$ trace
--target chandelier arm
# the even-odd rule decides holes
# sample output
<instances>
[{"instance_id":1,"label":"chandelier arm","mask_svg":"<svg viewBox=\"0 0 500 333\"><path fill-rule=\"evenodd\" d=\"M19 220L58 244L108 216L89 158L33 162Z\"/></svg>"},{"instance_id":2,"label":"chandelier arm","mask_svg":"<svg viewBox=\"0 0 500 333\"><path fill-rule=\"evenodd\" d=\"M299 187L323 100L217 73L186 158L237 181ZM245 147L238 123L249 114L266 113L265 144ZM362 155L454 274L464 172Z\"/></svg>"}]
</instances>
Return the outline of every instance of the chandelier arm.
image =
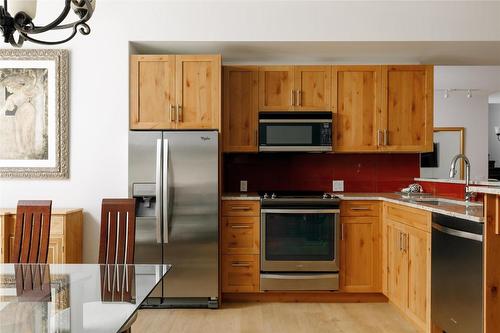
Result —
<instances>
[{"instance_id":1,"label":"chandelier arm","mask_svg":"<svg viewBox=\"0 0 500 333\"><path fill-rule=\"evenodd\" d=\"M80 25L85 23L91 18L92 14L92 12L88 12L84 17L77 21L70 23L56 26L51 30L60 30L65 29L72 28L76 25Z\"/></svg>"},{"instance_id":2,"label":"chandelier arm","mask_svg":"<svg viewBox=\"0 0 500 333\"><path fill-rule=\"evenodd\" d=\"M20 40L22 38L21 37L26 40L36 43L44 45L56 45L64 43L70 40L76 35L78 31L85 35L90 33L90 27L85 23L80 23L80 24L73 26L73 30L71 34L66 38L58 41L45 41L37 39L31 37L27 34L23 32L19 32L20 36ZM83 26L78 29L79 25Z\"/></svg>"},{"instance_id":3,"label":"chandelier arm","mask_svg":"<svg viewBox=\"0 0 500 333\"><path fill-rule=\"evenodd\" d=\"M55 20L48 24L44 26L36 27L38 26L33 26L21 25L19 24L15 18L14 22L14 26L17 31L21 34L25 35L30 34L37 34L45 32L53 29L63 22L66 17L71 9L71 0L65 0L65 4L64 8L59 16ZM25 13L21 12L16 15L16 17ZM87 0L82 0L85 1Z\"/></svg>"}]
</instances>

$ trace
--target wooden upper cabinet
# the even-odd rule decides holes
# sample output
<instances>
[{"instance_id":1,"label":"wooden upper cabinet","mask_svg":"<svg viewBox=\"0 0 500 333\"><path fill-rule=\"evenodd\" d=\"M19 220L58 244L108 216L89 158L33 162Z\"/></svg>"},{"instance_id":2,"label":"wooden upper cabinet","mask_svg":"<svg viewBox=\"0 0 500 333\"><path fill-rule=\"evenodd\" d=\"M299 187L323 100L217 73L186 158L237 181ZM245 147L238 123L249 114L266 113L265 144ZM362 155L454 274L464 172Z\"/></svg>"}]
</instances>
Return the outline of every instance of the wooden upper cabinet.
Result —
<instances>
[{"instance_id":1,"label":"wooden upper cabinet","mask_svg":"<svg viewBox=\"0 0 500 333\"><path fill-rule=\"evenodd\" d=\"M220 125L220 108L221 57L217 55L132 55L130 61L130 129L218 129Z\"/></svg>"},{"instance_id":2,"label":"wooden upper cabinet","mask_svg":"<svg viewBox=\"0 0 500 333\"><path fill-rule=\"evenodd\" d=\"M380 113L383 107L382 100L382 66L334 66L332 72L332 93L334 116L335 120L334 125L334 150L338 152L371 152L379 149L379 121Z\"/></svg>"},{"instance_id":3,"label":"wooden upper cabinet","mask_svg":"<svg viewBox=\"0 0 500 333\"><path fill-rule=\"evenodd\" d=\"M223 147L223 152L258 152L258 147L257 143L258 109L258 67L252 66L225 66L223 70L224 75L223 80L223 117L222 121L223 125L222 129Z\"/></svg>"},{"instance_id":4,"label":"wooden upper cabinet","mask_svg":"<svg viewBox=\"0 0 500 333\"><path fill-rule=\"evenodd\" d=\"M170 129L175 128L174 114L175 96L175 84L174 80L175 66L175 56L145 56L131 55L130 80L130 126L134 129Z\"/></svg>"},{"instance_id":5,"label":"wooden upper cabinet","mask_svg":"<svg viewBox=\"0 0 500 333\"><path fill-rule=\"evenodd\" d=\"M387 104L386 112L382 112L381 123L381 128L384 132L383 147L383 151L416 152L424 152L433 151L433 66L421 65L402 65L398 66L383 66L383 76L386 88L384 97Z\"/></svg>"},{"instance_id":6,"label":"wooden upper cabinet","mask_svg":"<svg viewBox=\"0 0 500 333\"><path fill-rule=\"evenodd\" d=\"M221 57L212 55L181 55L183 56L176 55L176 96L178 108L178 112L176 115L177 129L200 129L211 128L215 129L219 128L220 100L220 85Z\"/></svg>"},{"instance_id":7,"label":"wooden upper cabinet","mask_svg":"<svg viewBox=\"0 0 500 333\"><path fill-rule=\"evenodd\" d=\"M294 73L295 103L294 110L303 111L331 111L331 91L330 87L331 83L331 66L294 66Z\"/></svg>"},{"instance_id":8,"label":"wooden upper cabinet","mask_svg":"<svg viewBox=\"0 0 500 333\"><path fill-rule=\"evenodd\" d=\"M293 78L294 74L294 66L261 66L259 69L259 111L288 111L293 110L295 103L294 82Z\"/></svg>"}]
</instances>

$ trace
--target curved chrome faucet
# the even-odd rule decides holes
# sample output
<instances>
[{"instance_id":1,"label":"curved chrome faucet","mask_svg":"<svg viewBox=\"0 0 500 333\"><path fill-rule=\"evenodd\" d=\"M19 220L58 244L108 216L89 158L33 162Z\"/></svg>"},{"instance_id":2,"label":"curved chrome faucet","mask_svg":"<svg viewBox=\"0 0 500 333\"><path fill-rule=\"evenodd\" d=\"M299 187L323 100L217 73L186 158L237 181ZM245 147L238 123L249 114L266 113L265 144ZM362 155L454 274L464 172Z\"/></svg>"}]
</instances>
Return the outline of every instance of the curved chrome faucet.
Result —
<instances>
[{"instance_id":1,"label":"curved chrome faucet","mask_svg":"<svg viewBox=\"0 0 500 333\"><path fill-rule=\"evenodd\" d=\"M459 154L455 156L454 156L451 162L449 175L451 179L452 178L457 174L456 164L459 159L463 159L465 163L465 200L466 202L470 202L473 197L475 197L475 193L469 191L470 175L470 161L465 154Z\"/></svg>"}]
</instances>

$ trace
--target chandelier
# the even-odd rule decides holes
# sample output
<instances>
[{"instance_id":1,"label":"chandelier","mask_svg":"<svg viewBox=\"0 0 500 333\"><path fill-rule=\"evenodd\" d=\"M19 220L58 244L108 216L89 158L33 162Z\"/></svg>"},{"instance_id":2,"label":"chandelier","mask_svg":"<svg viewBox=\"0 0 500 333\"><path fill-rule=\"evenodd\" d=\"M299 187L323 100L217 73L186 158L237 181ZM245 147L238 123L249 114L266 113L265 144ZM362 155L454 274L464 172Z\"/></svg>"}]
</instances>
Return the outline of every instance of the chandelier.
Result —
<instances>
[{"instance_id":1,"label":"chandelier","mask_svg":"<svg viewBox=\"0 0 500 333\"><path fill-rule=\"evenodd\" d=\"M3 6L0 5L0 29L3 33L4 41L16 47L21 47L25 40L35 43L46 45L53 45L65 43L70 40L79 32L84 35L88 35L91 30L86 22L91 18L96 4L96 0L64 0L65 4L63 9L59 16L52 22L44 26L36 26L33 21L36 14L37 0L3 0ZM54 41L41 40L34 37L51 30L68 30L68 35L62 39ZM76 16L74 21L70 23L63 23L67 17L71 10Z\"/></svg>"}]
</instances>

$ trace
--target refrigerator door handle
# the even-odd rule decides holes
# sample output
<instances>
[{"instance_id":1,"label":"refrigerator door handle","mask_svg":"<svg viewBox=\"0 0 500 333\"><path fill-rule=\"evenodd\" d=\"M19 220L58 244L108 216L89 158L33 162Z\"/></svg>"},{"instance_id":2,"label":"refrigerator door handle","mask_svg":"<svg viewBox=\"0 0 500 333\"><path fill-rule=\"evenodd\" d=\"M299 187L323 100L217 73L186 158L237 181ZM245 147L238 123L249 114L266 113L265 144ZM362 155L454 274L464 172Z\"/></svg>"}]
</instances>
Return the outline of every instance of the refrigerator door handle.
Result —
<instances>
[{"instance_id":1,"label":"refrigerator door handle","mask_svg":"<svg viewBox=\"0 0 500 333\"><path fill-rule=\"evenodd\" d=\"M156 148L156 157L155 180L155 186L156 204L155 208L156 224L156 243L161 243L161 222L162 218L161 213L161 188L162 184L161 179L161 168L162 156L161 158L162 150L162 144L161 139L157 139Z\"/></svg>"},{"instance_id":2,"label":"refrigerator door handle","mask_svg":"<svg viewBox=\"0 0 500 333\"><path fill-rule=\"evenodd\" d=\"M163 174L162 195L163 217L164 224L163 227L163 243L169 243L169 209L170 211L169 202L169 140L164 138L163 147Z\"/></svg>"}]
</instances>

